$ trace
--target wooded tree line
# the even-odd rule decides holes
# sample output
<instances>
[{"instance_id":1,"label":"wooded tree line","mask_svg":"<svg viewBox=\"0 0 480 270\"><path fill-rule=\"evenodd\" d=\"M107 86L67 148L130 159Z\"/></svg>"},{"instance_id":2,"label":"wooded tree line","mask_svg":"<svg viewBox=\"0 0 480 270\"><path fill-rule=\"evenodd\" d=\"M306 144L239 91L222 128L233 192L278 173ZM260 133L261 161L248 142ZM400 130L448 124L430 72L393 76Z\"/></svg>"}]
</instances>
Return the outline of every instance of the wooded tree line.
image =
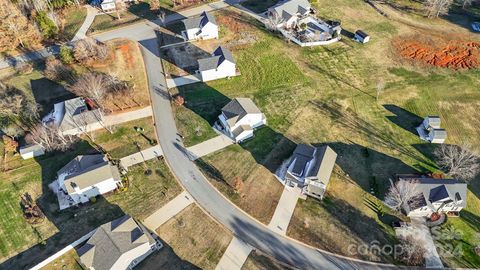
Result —
<instances>
[{"instance_id":1,"label":"wooded tree line","mask_svg":"<svg viewBox=\"0 0 480 270\"><path fill-rule=\"evenodd\" d=\"M40 43L42 39L49 39L57 36L60 28L59 10L70 5L80 4L79 0L0 0L0 52L4 52L10 50L20 47L26 48L30 48Z\"/></svg>"}]
</instances>

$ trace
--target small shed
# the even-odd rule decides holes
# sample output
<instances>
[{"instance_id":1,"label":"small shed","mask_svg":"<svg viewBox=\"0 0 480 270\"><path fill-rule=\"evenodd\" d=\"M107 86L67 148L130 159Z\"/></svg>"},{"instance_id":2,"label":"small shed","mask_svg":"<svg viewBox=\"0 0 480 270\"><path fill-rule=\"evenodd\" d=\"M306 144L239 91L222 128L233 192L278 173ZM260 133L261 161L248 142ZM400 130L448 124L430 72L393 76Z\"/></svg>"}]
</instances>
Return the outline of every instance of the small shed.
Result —
<instances>
[{"instance_id":1,"label":"small shed","mask_svg":"<svg viewBox=\"0 0 480 270\"><path fill-rule=\"evenodd\" d=\"M361 43L365 43L369 42L370 38L370 36L368 34L361 30L357 30L355 33L354 39L359 42Z\"/></svg>"},{"instance_id":2,"label":"small shed","mask_svg":"<svg viewBox=\"0 0 480 270\"><path fill-rule=\"evenodd\" d=\"M441 120L439 116L428 116L424 118L423 125L426 130L435 129L440 129L441 124Z\"/></svg>"},{"instance_id":3,"label":"small shed","mask_svg":"<svg viewBox=\"0 0 480 270\"><path fill-rule=\"evenodd\" d=\"M27 145L20 147L19 151L22 158L24 159L28 159L43 155L44 155L45 152L43 147L41 145L37 144L30 144L28 145Z\"/></svg>"},{"instance_id":4,"label":"small shed","mask_svg":"<svg viewBox=\"0 0 480 270\"><path fill-rule=\"evenodd\" d=\"M445 139L447 138L447 134L445 130L446 129L431 129L428 136L428 140L432 143L436 143L440 144L444 143Z\"/></svg>"}]
</instances>

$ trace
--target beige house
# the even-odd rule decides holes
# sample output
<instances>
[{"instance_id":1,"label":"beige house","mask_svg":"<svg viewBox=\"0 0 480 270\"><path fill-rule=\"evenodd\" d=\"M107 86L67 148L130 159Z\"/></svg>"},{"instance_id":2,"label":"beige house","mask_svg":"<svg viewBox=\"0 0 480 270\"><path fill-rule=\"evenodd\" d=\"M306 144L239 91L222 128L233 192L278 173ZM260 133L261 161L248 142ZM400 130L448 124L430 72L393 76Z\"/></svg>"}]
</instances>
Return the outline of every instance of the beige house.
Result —
<instances>
[{"instance_id":1,"label":"beige house","mask_svg":"<svg viewBox=\"0 0 480 270\"><path fill-rule=\"evenodd\" d=\"M77 250L78 254L82 263L90 270L118 270L131 269L153 252L161 248L162 244L154 239L150 232L142 225L127 215L100 226L84 245Z\"/></svg>"},{"instance_id":2,"label":"beige house","mask_svg":"<svg viewBox=\"0 0 480 270\"><path fill-rule=\"evenodd\" d=\"M323 146L319 148L304 144L298 144L290 160L285 176L285 184L292 187L299 186L304 194L320 199L323 199L325 193L336 161L337 155L329 146Z\"/></svg>"}]
</instances>

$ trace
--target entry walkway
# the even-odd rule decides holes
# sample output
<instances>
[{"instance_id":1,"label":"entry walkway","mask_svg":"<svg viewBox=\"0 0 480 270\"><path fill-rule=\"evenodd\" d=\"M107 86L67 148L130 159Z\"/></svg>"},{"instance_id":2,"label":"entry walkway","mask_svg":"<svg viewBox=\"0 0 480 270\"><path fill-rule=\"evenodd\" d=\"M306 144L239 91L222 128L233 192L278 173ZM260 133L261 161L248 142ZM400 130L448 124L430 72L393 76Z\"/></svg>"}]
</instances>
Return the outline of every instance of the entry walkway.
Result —
<instances>
[{"instance_id":1,"label":"entry walkway","mask_svg":"<svg viewBox=\"0 0 480 270\"><path fill-rule=\"evenodd\" d=\"M143 222L144 225L153 232L162 225L181 211L195 201L187 191L184 191L176 197L161 208L145 219Z\"/></svg>"},{"instance_id":2,"label":"entry walkway","mask_svg":"<svg viewBox=\"0 0 480 270\"><path fill-rule=\"evenodd\" d=\"M301 188L295 187L296 188L285 186L284 189L273 216L268 226L271 230L282 235L286 235L286 233L289 223L294 211L299 197L301 193Z\"/></svg>"},{"instance_id":3,"label":"entry walkway","mask_svg":"<svg viewBox=\"0 0 480 270\"><path fill-rule=\"evenodd\" d=\"M172 88L185 85L201 82L201 78L200 75L196 74L191 74L193 75L188 75L180 77L173 78L167 79L167 86L168 88Z\"/></svg>"},{"instance_id":4,"label":"entry walkway","mask_svg":"<svg viewBox=\"0 0 480 270\"><path fill-rule=\"evenodd\" d=\"M163 155L162 149L161 149L160 145L157 145L152 147L138 152L120 159L120 164L124 167L122 168L128 169L129 167L151 159L157 158Z\"/></svg>"},{"instance_id":5,"label":"entry walkway","mask_svg":"<svg viewBox=\"0 0 480 270\"><path fill-rule=\"evenodd\" d=\"M227 136L223 134L221 134L221 135L198 144L188 148L187 149L190 155L191 159L191 160L195 160L199 158L222 149L228 146L233 144L234 142L232 139Z\"/></svg>"},{"instance_id":6,"label":"entry walkway","mask_svg":"<svg viewBox=\"0 0 480 270\"><path fill-rule=\"evenodd\" d=\"M86 5L87 13L86 17L82 25L79 29L75 35L72 40L73 42L82 39L86 38L86 34L88 30L93 22L95 18L98 13L98 9L89 5Z\"/></svg>"},{"instance_id":7,"label":"entry walkway","mask_svg":"<svg viewBox=\"0 0 480 270\"><path fill-rule=\"evenodd\" d=\"M240 270L248 257L253 248L249 245L238 238L234 237L227 248L221 259L216 267L216 270Z\"/></svg>"}]
</instances>

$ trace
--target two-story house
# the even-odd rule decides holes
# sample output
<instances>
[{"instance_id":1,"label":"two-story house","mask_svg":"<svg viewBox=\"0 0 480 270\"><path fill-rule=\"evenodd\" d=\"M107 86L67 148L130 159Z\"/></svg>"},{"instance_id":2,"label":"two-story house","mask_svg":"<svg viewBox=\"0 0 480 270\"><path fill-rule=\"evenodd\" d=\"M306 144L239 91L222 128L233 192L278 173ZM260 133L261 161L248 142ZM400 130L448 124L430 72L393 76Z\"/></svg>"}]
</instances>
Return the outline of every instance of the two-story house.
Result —
<instances>
[{"instance_id":1,"label":"two-story house","mask_svg":"<svg viewBox=\"0 0 480 270\"><path fill-rule=\"evenodd\" d=\"M218 26L214 16L207 12L203 12L200 16L196 17L188 18L182 21L185 27L185 30L181 32L185 39L190 41L197 40L218 39L219 35L218 30Z\"/></svg>"},{"instance_id":2,"label":"two-story house","mask_svg":"<svg viewBox=\"0 0 480 270\"><path fill-rule=\"evenodd\" d=\"M235 98L222 108L222 113L218 116L220 125L224 132L232 138L238 143L252 137L254 129L266 125L267 121L265 116L258 108L251 99L245 98Z\"/></svg>"},{"instance_id":3,"label":"two-story house","mask_svg":"<svg viewBox=\"0 0 480 270\"><path fill-rule=\"evenodd\" d=\"M330 147L326 146L319 147L319 148L304 144L299 144L294 151L287 168L285 179L285 184L293 187L297 186L302 188L304 194L320 199L323 199L325 193L336 161L337 155Z\"/></svg>"},{"instance_id":4,"label":"two-story house","mask_svg":"<svg viewBox=\"0 0 480 270\"><path fill-rule=\"evenodd\" d=\"M200 59L198 61L198 73L200 73L201 79L203 81L209 81L224 78L236 76L236 64L234 59L230 51L223 46L219 46L213 53L211 57Z\"/></svg>"}]
</instances>

